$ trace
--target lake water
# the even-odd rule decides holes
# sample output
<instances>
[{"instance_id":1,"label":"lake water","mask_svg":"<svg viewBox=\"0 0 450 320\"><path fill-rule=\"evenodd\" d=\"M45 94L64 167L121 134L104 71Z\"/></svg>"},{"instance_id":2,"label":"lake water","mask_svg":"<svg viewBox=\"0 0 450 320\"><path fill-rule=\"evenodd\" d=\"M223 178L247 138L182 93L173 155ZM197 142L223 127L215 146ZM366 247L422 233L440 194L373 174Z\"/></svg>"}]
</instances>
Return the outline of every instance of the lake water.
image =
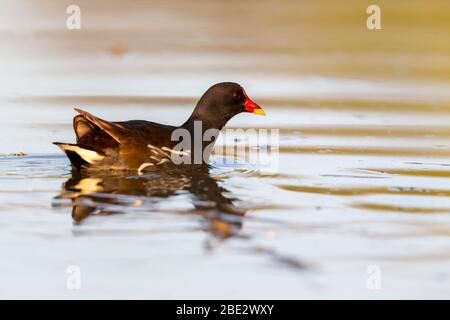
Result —
<instances>
[{"instance_id":1,"label":"lake water","mask_svg":"<svg viewBox=\"0 0 450 320\"><path fill-rule=\"evenodd\" d=\"M82 13L82 30L65 29L67 1L1 1L0 24L0 244L0 298L12 298L430 298L449 298L450 294L450 5L449 1L409 1L407 6L391 1L378 1L382 14L382 30L369 31L366 27L366 2L295 1L277 2L259 1L171 2L161 1L77 1ZM210 170L155 173L139 177L120 174L81 176L71 174L69 162L51 142L75 140L72 128L73 107L79 107L108 120L143 119L175 125L185 121L199 96L213 83L232 80L243 85L249 95L266 110L266 118L242 113L229 123L230 128L279 128L279 170L238 161L230 166L222 164L223 155L215 155ZM68 266L78 266L81 272L81 289L67 289Z\"/></svg>"}]
</instances>

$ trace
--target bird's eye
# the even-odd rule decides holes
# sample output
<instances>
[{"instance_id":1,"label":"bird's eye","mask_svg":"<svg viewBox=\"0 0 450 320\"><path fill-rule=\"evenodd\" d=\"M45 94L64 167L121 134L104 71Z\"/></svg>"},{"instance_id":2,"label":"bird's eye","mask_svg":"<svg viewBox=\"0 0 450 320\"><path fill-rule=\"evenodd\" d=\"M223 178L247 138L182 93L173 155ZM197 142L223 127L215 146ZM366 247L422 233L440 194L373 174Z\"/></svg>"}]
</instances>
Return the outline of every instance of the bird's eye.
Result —
<instances>
[{"instance_id":1,"label":"bird's eye","mask_svg":"<svg viewBox=\"0 0 450 320\"><path fill-rule=\"evenodd\" d=\"M234 101L239 102L242 100L242 96L241 93L237 92L233 92L232 96Z\"/></svg>"}]
</instances>

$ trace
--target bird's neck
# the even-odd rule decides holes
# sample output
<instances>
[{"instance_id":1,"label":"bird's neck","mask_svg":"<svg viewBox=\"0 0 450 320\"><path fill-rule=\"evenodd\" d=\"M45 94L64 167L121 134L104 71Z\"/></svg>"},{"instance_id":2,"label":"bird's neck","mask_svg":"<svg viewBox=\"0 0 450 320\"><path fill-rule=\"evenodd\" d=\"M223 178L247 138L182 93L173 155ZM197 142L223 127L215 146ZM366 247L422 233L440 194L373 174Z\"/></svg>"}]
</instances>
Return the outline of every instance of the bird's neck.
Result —
<instances>
[{"instance_id":1,"label":"bird's neck","mask_svg":"<svg viewBox=\"0 0 450 320\"><path fill-rule=\"evenodd\" d=\"M194 134L195 131L200 130L201 130L202 135L203 134L210 129L215 129L218 131L222 130L222 129L225 125L227 121L211 120L206 120L199 117L194 116L196 115L192 115L179 127L184 129L189 130L190 134Z\"/></svg>"},{"instance_id":2,"label":"bird's neck","mask_svg":"<svg viewBox=\"0 0 450 320\"><path fill-rule=\"evenodd\" d=\"M207 111L212 105L205 106L201 99L190 116L181 127L187 129L192 134L197 127L198 130L198 126L201 125L202 134L203 133L210 129L215 129L220 131L233 116L234 115L228 114L223 114L221 113L213 114ZM215 108L220 110L222 108Z\"/></svg>"},{"instance_id":3,"label":"bird's neck","mask_svg":"<svg viewBox=\"0 0 450 320\"><path fill-rule=\"evenodd\" d=\"M208 159L214 147L216 141L219 135L221 130L225 125L227 121L216 119L210 119L212 118L205 119L205 117L201 117L194 112L179 128L186 130L190 134L187 134L190 140L189 145L186 149L194 150L192 152L200 152L203 156L205 151L207 153L206 158Z\"/></svg>"}]
</instances>

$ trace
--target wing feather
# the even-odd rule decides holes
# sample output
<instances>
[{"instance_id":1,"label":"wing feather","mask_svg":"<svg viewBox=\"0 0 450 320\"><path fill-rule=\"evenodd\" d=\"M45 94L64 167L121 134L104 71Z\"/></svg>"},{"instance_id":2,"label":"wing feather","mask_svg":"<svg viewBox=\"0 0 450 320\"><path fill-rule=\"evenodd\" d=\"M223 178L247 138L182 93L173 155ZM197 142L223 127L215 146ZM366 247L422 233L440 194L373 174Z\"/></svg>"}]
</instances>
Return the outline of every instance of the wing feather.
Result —
<instances>
[{"instance_id":1,"label":"wing feather","mask_svg":"<svg viewBox=\"0 0 450 320\"><path fill-rule=\"evenodd\" d=\"M126 137L126 133L127 129L121 125L116 123L110 122L97 117L85 111L75 107L75 111L76 111L86 119L106 133L112 138L120 144L124 139Z\"/></svg>"}]
</instances>

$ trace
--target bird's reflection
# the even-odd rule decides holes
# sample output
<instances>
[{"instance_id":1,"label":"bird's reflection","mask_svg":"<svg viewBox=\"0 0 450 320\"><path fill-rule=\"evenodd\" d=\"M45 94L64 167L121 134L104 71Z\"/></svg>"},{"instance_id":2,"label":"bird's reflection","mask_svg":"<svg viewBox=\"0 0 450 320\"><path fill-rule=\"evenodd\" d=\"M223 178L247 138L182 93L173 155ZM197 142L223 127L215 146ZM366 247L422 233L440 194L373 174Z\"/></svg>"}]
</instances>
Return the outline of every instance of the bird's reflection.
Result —
<instances>
[{"instance_id":1,"label":"bird's reflection","mask_svg":"<svg viewBox=\"0 0 450 320\"><path fill-rule=\"evenodd\" d=\"M302 270L306 267L304 263L294 258L283 255L271 248L251 245L251 237L243 237L240 232L246 210L238 206L239 199L232 196L230 192L221 185L221 180L210 173L210 168L206 166L191 166L193 167L173 168L140 176L132 175L131 173L74 171L71 176L64 184L61 192L55 199L61 199L53 204L65 204L68 199L72 208L72 217L76 224L80 223L92 215L126 214L136 210L151 214L153 212L173 212L183 214L187 213L202 217L201 228L211 235L206 241L206 249L212 249L225 240L232 237L246 238L248 246L247 250L256 254L269 257L278 263L287 266L292 269ZM170 205L169 197L189 195L189 209L175 209ZM179 203L186 204L186 198L182 197Z\"/></svg>"},{"instance_id":2,"label":"bird's reflection","mask_svg":"<svg viewBox=\"0 0 450 320\"><path fill-rule=\"evenodd\" d=\"M86 172L74 171L69 179L64 183L61 194L55 198L62 199L69 199L72 206L72 218L77 224L92 215L108 215L118 213L125 213L134 206L147 211L159 210L168 197L187 193L194 208L186 212L203 216L206 228L214 237L227 238L237 234L241 228L242 221L245 211L234 204L238 199L231 196L229 191L220 185L220 181L212 176L208 166L193 166L188 168L167 170L155 173L150 173L143 176L137 176L124 173L100 172Z\"/></svg>"}]
</instances>

